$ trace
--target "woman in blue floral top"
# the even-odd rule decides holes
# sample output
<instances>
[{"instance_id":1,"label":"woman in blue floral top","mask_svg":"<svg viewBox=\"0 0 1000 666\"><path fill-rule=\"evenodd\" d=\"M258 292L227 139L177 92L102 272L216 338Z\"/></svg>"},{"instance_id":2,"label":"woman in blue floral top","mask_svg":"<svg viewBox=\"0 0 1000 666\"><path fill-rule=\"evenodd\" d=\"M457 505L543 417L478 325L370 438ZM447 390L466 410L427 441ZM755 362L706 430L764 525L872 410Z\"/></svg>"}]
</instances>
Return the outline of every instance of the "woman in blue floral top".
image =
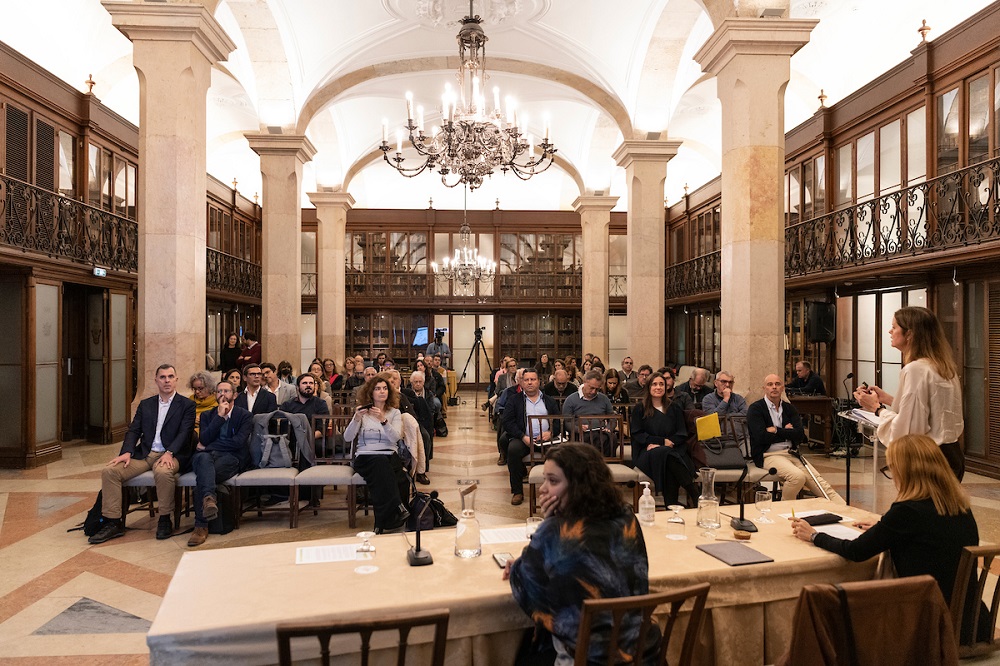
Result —
<instances>
[{"instance_id":1,"label":"woman in blue floral top","mask_svg":"<svg viewBox=\"0 0 1000 666\"><path fill-rule=\"evenodd\" d=\"M587 599L632 596L648 593L648 561L642 532L630 507L625 504L600 453L592 447L579 444L563 444L550 448L544 464L544 478L539 493L540 505L545 518L518 559L509 564L503 576L509 578L515 599L536 624L534 653L526 663L572 664L583 601ZM595 618L587 663L608 663L606 652L610 635L609 616ZM623 649L630 649L637 639L641 617L638 613L624 618L619 643ZM648 644L644 654L655 660L660 634L655 628L647 636Z\"/></svg>"}]
</instances>

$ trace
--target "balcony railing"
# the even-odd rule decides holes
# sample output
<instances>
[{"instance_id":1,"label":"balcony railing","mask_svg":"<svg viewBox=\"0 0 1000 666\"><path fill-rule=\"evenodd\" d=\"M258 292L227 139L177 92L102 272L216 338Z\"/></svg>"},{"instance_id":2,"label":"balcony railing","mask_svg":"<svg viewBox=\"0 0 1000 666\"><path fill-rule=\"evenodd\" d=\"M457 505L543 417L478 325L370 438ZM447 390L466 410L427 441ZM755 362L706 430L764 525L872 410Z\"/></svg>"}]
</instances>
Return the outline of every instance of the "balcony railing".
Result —
<instances>
[{"instance_id":1,"label":"balcony railing","mask_svg":"<svg viewBox=\"0 0 1000 666\"><path fill-rule=\"evenodd\" d=\"M1000 189L1000 157L871 200L788 227L786 231L785 265L787 277L846 267L857 267L874 262L941 251L1000 239L1000 205L997 200Z\"/></svg>"},{"instance_id":2,"label":"balcony railing","mask_svg":"<svg viewBox=\"0 0 1000 666\"><path fill-rule=\"evenodd\" d=\"M614 298L622 298L627 297L627 275L621 274L612 274L608 276L609 280L608 285L609 297Z\"/></svg>"},{"instance_id":3,"label":"balcony railing","mask_svg":"<svg viewBox=\"0 0 1000 666\"><path fill-rule=\"evenodd\" d=\"M317 296L317 272L303 272L301 275L301 284L302 288L301 293L302 296Z\"/></svg>"},{"instance_id":4,"label":"balcony railing","mask_svg":"<svg viewBox=\"0 0 1000 666\"><path fill-rule=\"evenodd\" d=\"M45 190L16 179L0 175L0 244L78 263L136 273L138 264L138 231L136 222Z\"/></svg>"},{"instance_id":5,"label":"balcony railing","mask_svg":"<svg viewBox=\"0 0 1000 666\"><path fill-rule=\"evenodd\" d=\"M721 253L717 251L693 259L670 266L666 269L665 284L665 297L669 299L721 290Z\"/></svg>"},{"instance_id":6,"label":"balcony railing","mask_svg":"<svg viewBox=\"0 0 1000 666\"><path fill-rule=\"evenodd\" d=\"M262 294L262 273L261 266L207 247L206 264L206 287L210 289L253 298L260 299Z\"/></svg>"}]
</instances>

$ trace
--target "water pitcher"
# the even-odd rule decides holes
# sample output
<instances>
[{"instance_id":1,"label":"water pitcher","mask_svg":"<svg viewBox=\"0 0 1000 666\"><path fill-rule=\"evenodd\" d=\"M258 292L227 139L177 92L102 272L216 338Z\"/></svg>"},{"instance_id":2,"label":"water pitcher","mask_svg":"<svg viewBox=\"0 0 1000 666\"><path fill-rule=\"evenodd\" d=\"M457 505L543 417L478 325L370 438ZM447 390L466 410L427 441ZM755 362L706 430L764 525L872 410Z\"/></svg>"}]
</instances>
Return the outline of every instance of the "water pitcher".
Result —
<instances>
[{"instance_id":1,"label":"water pitcher","mask_svg":"<svg viewBox=\"0 0 1000 666\"><path fill-rule=\"evenodd\" d=\"M478 480L460 480L459 484L465 486L460 492L462 506L461 513L456 528L455 554L459 557L468 558L481 556L480 524L475 513L475 497L478 486Z\"/></svg>"}]
</instances>

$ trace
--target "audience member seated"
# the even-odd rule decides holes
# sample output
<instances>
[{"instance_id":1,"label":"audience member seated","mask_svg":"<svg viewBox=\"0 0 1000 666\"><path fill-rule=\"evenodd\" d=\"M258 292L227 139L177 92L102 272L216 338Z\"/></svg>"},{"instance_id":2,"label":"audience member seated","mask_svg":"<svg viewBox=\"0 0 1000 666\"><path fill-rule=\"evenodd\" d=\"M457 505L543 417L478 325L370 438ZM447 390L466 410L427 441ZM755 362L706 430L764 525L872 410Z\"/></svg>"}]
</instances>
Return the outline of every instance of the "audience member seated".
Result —
<instances>
[{"instance_id":1,"label":"audience member seated","mask_svg":"<svg viewBox=\"0 0 1000 666\"><path fill-rule=\"evenodd\" d=\"M604 379L604 385L603 390L613 405L625 405L629 404L630 400L628 392L623 386L621 372L613 368L605 370Z\"/></svg>"},{"instance_id":2,"label":"audience member seated","mask_svg":"<svg viewBox=\"0 0 1000 666\"><path fill-rule=\"evenodd\" d=\"M258 365L262 362L261 348L255 333L248 331L244 333L244 344L239 357L237 359L236 367L241 369L247 365L253 363Z\"/></svg>"},{"instance_id":3,"label":"audience member seated","mask_svg":"<svg viewBox=\"0 0 1000 666\"><path fill-rule=\"evenodd\" d=\"M433 456L434 408L432 393L426 389L424 372L417 370L410 374L409 382L410 386L402 391L413 405L415 417L421 429L421 434L423 441L427 470ZM430 483L425 473L416 473L415 481L425 485Z\"/></svg>"},{"instance_id":4,"label":"audience member seated","mask_svg":"<svg viewBox=\"0 0 1000 666\"><path fill-rule=\"evenodd\" d=\"M443 332L439 329L435 331L434 342L428 345L426 349L426 356L440 356L441 358L443 367L447 368L452 367L451 361L452 357L452 352L448 344L443 341Z\"/></svg>"},{"instance_id":5,"label":"audience member seated","mask_svg":"<svg viewBox=\"0 0 1000 666\"><path fill-rule=\"evenodd\" d=\"M782 481L782 500L794 500L803 486L807 486L810 492L821 497L825 494L830 500L845 503L839 494L814 470L819 486L806 469L797 448L806 438L801 419L793 405L780 399L785 384L778 375L772 374L765 377L763 387L764 397L749 406L747 412L747 424L750 436L751 452L755 464L762 469L775 468Z\"/></svg>"},{"instance_id":6,"label":"audience member seated","mask_svg":"<svg viewBox=\"0 0 1000 666\"><path fill-rule=\"evenodd\" d=\"M564 427L571 428L575 438L577 429L580 425L586 430L603 427L600 420L579 418L585 416L615 414L610 398L601 391L603 384L603 374L597 370L591 370L586 373L578 391L567 397L563 404L562 413L565 418ZM603 453L610 454L610 450Z\"/></svg>"},{"instance_id":7,"label":"audience member seated","mask_svg":"<svg viewBox=\"0 0 1000 666\"><path fill-rule=\"evenodd\" d=\"M537 372L538 372L540 384L543 386L549 382L554 370L554 365L547 354L543 353L535 367Z\"/></svg>"},{"instance_id":8,"label":"audience member seated","mask_svg":"<svg viewBox=\"0 0 1000 666\"><path fill-rule=\"evenodd\" d=\"M245 369L246 389L238 394L235 399L234 405L248 411L253 415L269 413L277 409L277 397L269 391L262 388L263 380L263 371L260 365L250 364Z\"/></svg>"},{"instance_id":9,"label":"audience member seated","mask_svg":"<svg viewBox=\"0 0 1000 666\"><path fill-rule=\"evenodd\" d=\"M410 414L416 418L416 414L413 405L405 394L401 393L402 383L400 372L391 366L379 374L379 376L384 376L390 383L397 394L398 398L398 403L397 407L402 414Z\"/></svg>"},{"instance_id":10,"label":"audience member seated","mask_svg":"<svg viewBox=\"0 0 1000 666\"><path fill-rule=\"evenodd\" d=\"M824 383L822 379L819 375L812 371L811 364L807 361L798 361L795 366L795 371L796 377L787 384L786 391L787 395L816 396L821 396L826 395L826 391Z\"/></svg>"},{"instance_id":11,"label":"audience member seated","mask_svg":"<svg viewBox=\"0 0 1000 666\"><path fill-rule=\"evenodd\" d=\"M347 356L345 360L344 366L343 377L344 384L354 375L355 361L354 357Z\"/></svg>"},{"instance_id":12,"label":"audience member seated","mask_svg":"<svg viewBox=\"0 0 1000 666\"><path fill-rule=\"evenodd\" d=\"M517 380L516 378L518 369L517 360L510 358L505 363L504 371L497 379L495 392L492 400L494 404L499 395L512 386L517 386Z\"/></svg>"},{"instance_id":13,"label":"audience member seated","mask_svg":"<svg viewBox=\"0 0 1000 666\"><path fill-rule=\"evenodd\" d=\"M696 409L701 409L703 399L712 393L712 389L708 384L712 374L703 368L695 368L692 372L691 376L688 381L681 384L676 387L678 391L689 393L692 397L694 401L694 405Z\"/></svg>"},{"instance_id":14,"label":"audience member seated","mask_svg":"<svg viewBox=\"0 0 1000 666\"><path fill-rule=\"evenodd\" d=\"M295 385L296 376L291 363L285 360L281 360L277 366L277 373L280 380L290 385Z\"/></svg>"},{"instance_id":15,"label":"audience member seated","mask_svg":"<svg viewBox=\"0 0 1000 666\"><path fill-rule=\"evenodd\" d=\"M172 535L175 486L178 473L189 462L195 417L195 402L176 393L177 377L174 367L168 363L157 367L155 378L158 394L141 400L126 434L119 455L111 460L102 471L102 514L106 520L102 528L88 540L92 544L98 544L125 535L122 501L122 485L127 481L149 470L153 470L157 492L159 516L156 535L157 539L166 539Z\"/></svg>"},{"instance_id":16,"label":"audience member seated","mask_svg":"<svg viewBox=\"0 0 1000 666\"><path fill-rule=\"evenodd\" d=\"M275 396L276 402L279 405L289 400L294 400L297 394L294 386L279 379L277 371L273 364L266 362L260 365L265 388Z\"/></svg>"},{"instance_id":17,"label":"audience member seated","mask_svg":"<svg viewBox=\"0 0 1000 666\"><path fill-rule=\"evenodd\" d=\"M437 379L432 371L426 358L416 360L415 366L415 370L423 373L424 377L424 387L427 392L433 408L433 417L436 419L441 413L442 407L442 403L436 392L437 386ZM442 387L444 391L448 387Z\"/></svg>"},{"instance_id":18,"label":"audience member seated","mask_svg":"<svg viewBox=\"0 0 1000 666\"><path fill-rule=\"evenodd\" d=\"M630 430L632 445L632 459L635 465L652 479L656 490L662 493L665 505L677 504L679 500L679 489L685 488L689 506L693 505L699 493L694 483L696 469L686 444L687 436L684 414L678 403L666 399L666 379L659 373L653 373L647 383L649 390L641 402L635 404L631 413Z\"/></svg>"},{"instance_id":19,"label":"audience member seated","mask_svg":"<svg viewBox=\"0 0 1000 666\"><path fill-rule=\"evenodd\" d=\"M209 372L201 371L192 375L189 379L188 386L192 391L191 399L195 402L195 420L194 435L198 436L198 420L201 414L217 406L215 391L215 382Z\"/></svg>"},{"instance_id":20,"label":"audience member seated","mask_svg":"<svg viewBox=\"0 0 1000 666\"><path fill-rule=\"evenodd\" d=\"M648 560L643 535L631 507L625 504L606 464L593 448L578 444L565 444L549 449L544 465L543 482L539 491L543 521L519 557L505 566L502 578L509 579L514 598L536 625L525 637L533 636L534 642L525 641L517 663L543 664L572 664L583 601L592 598L626 597L648 593ZM594 624L587 664L618 663L607 652L611 630L611 617L607 615ZM641 614L626 614L621 622L619 642L623 649L633 650L638 639ZM643 663L655 663L661 634L655 622L646 636Z\"/></svg>"},{"instance_id":21,"label":"audience member seated","mask_svg":"<svg viewBox=\"0 0 1000 666\"><path fill-rule=\"evenodd\" d=\"M398 444L403 435L401 415L397 407L399 395L385 376L377 376L368 381L359 389L358 406L352 419L344 432L345 441L353 441L357 437L353 467L365 480L370 494L375 517L375 533L382 533L403 527L410 515L402 501L409 495L409 481L398 451Z\"/></svg>"},{"instance_id":22,"label":"audience member seated","mask_svg":"<svg viewBox=\"0 0 1000 666\"><path fill-rule=\"evenodd\" d=\"M885 551L889 552L898 577L931 575L937 582L946 602L950 602L962 548L979 544L978 526L972 512L969 496L955 477L945 457L934 440L924 435L906 435L891 443L886 450L887 469L883 472L891 478L897 490L897 497L885 515L877 522L861 521L854 524L865 531L854 540L846 540L818 532L802 519L792 520L792 531L796 537L855 562L864 561ZM984 605L981 609L980 619L983 623L978 632L978 640L987 640L989 632L988 612ZM976 600L974 580L966 604L966 617L970 617ZM971 637L971 626L963 628L963 640Z\"/></svg>"},{"instance_id":23,"label":"audience member seated","mask_svg":"<svg viewBox=\"0 0 1000 666\"><path fill-rule=\"evenodd\" d=\"M387 354L384 352L379 352L376 356L371 365L376 369L376 372L381 372L384 364L387 358Z\"/></svg>"},{"instance_id":24,"label":"audience member seated","mask_svg":"<svg viewBox=\"0 0 1000 666\"><path fill-rule=\"evenodd\" d=\"M529 436L528 417L532 415L559 415L559 409L554 399L539 390L538 375L534 368L522 369L520 393L513 387L506 392L508 396L502 415L502 427L506 437L506 457L512 496L511 504L516 506L523 503L523 481L527 471L523 458L528 454L532 446L538 452L551 441L553 436L547 420L531 424L533 430Z\"/></svg>"},{"instance_id":25,"label":"audience member seated","mask_svg":"<svg viewBox=\"0 0 1000 666\"><path fill-rule=\"evenodd\" d=\"M239 367L239 358L242 351L239 336L234 331L228 335L226 344L220 352L217 369L224 373L231 369Z\"/></svg>"},{"instance_id":26,"label":"audience member seated","mask_svg":"<svg viewBox=\"0 0 1000 666\"><path fill-rule=\"evenodd\" d=\"M747 411L747 403L743 397L732 390L734 385L735 378L733 374L727 371L720 371L714 379L715 391L704 398L702 402L702 410L707 414L715 413L719 415L720 420L731 415L745 415Z\"/></svg>"},{"instance_id":27,"label":"audience member seated","mask_svg":"<svg viewBox=\"0 0 1000 666\"><path fill-rule=\"evenodd\" d=\"M630 397L634 401L644 397L646 384L649 378L653 373L653 368L645 363L639 367L634 380L627 381L624 386Z\"/></svg>"},{"instance_id":28,"label":"audience member seated","mask_svg":"<svg viewBox=\"0 0 1000 666\"><path fill-rule=\"evenodd\" d=\"M335 360L328 358L323 360L324 376L324 380L328 383L329 391L340 391L343 387L344 379L343 375L339 374Z\"/></svg>"},{"instance_id":29,"label":"audience member seated","mask_svg":"<svg viewBox=\"0 0 1000 666\"><path fill-rule=\"evenodd\" d=\"M315 377L311 374L306 373L299 376L296 381L297 397L283 403L278 407L281 411L291 414L304 414L311 425L314 415L329 415L330 411L326 402L315 396L317 383ZM317 429L313 436L318 439L323 435Z\"/></svg>"},{"instance_id":30,"label":"audience member seated","mask_svg":"<svg viewBox=\"0 0 1000 666\"><path fill-rule=\"evenodd\" d=\"M522 392L521 385L521 379L523 372L520 368L516 374L516 378L517 384L508 388L498 395L494 409L494 425L497 432L497 443L499 455L497 466L507 466L507 449L509 438L502 425L502 418L504 409L509 398Z\"/></svg>"},{"instance_id":31,"label":"audience member seated","mask_svg":"<svg viewBox=\"0 0 1000 666\"><path fill-rule=\"evenodd\" d=\"M209 522L215 519L219 513L216 486L250 467L251 461L249 442L254 417L246 408L235 404L232 386L227 382L220 382L216 388L217 407L203 414L200 419L201 431L198 444L191 460L192 468L196 475L196 485L194 493L195 523L194 530L188 542L189 547L201 546L207 539ZM262 395L275 397L265 390ZM256 367L259 371L259 366L252 364L247 368Z\"/></svg>"},{"instance_id":32,"label":"audience member seated","mask_svg":"<svg viewBox=\"0 0 1000 666\"><path fill-rule=\"evenodd\" d=\"M575 393L579 389L577 385L569 381L568 372L562 368L558 368L553 374L552 380L544 386L543 393L551 397L561 397L565 398Z\"/></svg>"},{"instance_id":33,"label":"audience member seated","mask_svg":"<svg viewBox=\"0 0 1000 666\"><path fill-rule=\"evenodd\" d=\"M689 393L678 391L675 386L676 379L674 374L669 372L663 376L666 384L665 398L675 403L677 403L682 411L695 410L694 399ZM635 397L630 395L633 399Z\"/></svg>"},{"instance_id":34,"label":"audience member seated","mask_svg":"<svg viewBox=\"0 0 1000 666\"><path fill-rule=\"evenodd\" d=\"M236 392L238 393L244 389L244 381L241 369L231 369L223 375L223 379L231 384ZM214 386L213 388L213 397L214 395Z\"/></svg>"},{"instance_id":35,"label":"audience member seated","mask_svg":"<svg viewBox=\"0 0 1000 666\"><path fill-rule=\"evenodd\" d=\"M636 379L637 374L633 368L634 361L630 356L626 356L621 363L621 370L619 374L620 381L623 385Z\"/></svg>"}]
</instances>

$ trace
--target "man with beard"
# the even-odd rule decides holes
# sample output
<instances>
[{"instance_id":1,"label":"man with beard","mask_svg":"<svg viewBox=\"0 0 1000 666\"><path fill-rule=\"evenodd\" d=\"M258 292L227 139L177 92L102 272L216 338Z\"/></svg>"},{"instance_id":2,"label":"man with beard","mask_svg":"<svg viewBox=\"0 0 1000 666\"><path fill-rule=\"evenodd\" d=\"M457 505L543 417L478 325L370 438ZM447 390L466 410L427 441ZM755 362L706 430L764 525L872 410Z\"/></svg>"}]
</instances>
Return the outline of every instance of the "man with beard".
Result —
<instances>
[{"instance_id":1,"label":"man with beard","mask_svg":"<svg viewBox=\"0 0 1000 666\"><path fill-rule=\"evenodd\" d=\"M281 404L279 410L291 414L304 414L312 424L312 417L316 415L329 415L329 410L325 401L316 396L316 380L311 374L305 373L298 376L296 384L298 394L296 398ZM322 437L321 431L315 431L314 435L317 439Z\"/></svg>"},{"instance_id":2,"label":"man with beard","mask_svg":"<svg viewBox=\"0 0 1000 666\"><path fill-rule=\"evenodd\" d=\"M690 393L684 392L675 388L676 378L671 372L664 375L666 387L664 398L679 403L681 409L684 411L695 409L694 400Z\"/></svg>"}]
</instances>

